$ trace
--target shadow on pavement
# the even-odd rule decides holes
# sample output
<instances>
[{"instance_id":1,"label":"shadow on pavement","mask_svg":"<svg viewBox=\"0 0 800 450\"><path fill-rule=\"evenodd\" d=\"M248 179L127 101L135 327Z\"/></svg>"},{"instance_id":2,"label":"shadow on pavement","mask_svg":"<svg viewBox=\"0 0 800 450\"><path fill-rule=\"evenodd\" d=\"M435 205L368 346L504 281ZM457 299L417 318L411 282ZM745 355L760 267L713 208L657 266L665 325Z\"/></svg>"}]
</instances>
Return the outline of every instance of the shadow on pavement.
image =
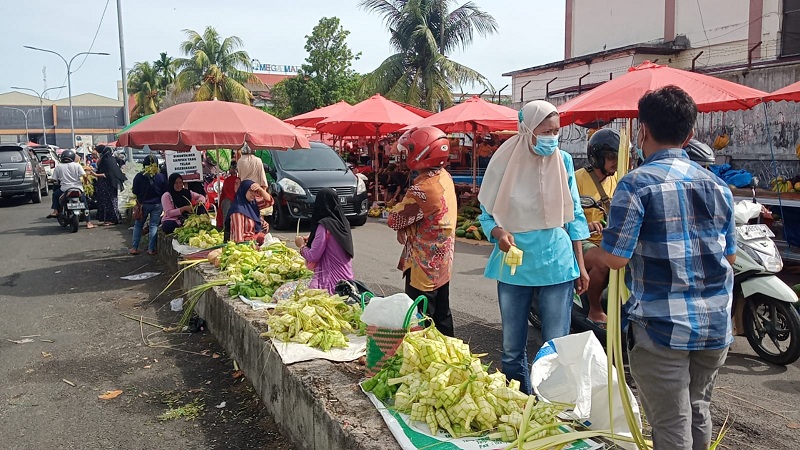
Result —
<instances>
[{"instance_id":1,"label":"shadow on pavement","mask_svg":"<svg viewBox=\"0 0 800 450\"><path fill-rule=\"evenodd\" d=\"M724 366L720 368L719 373L722 374L745 375L775 375L785 373L788 368L781 366L777 366L766 362L754 356L738 353L729 352Z\"/></svg>"}]
</instances>

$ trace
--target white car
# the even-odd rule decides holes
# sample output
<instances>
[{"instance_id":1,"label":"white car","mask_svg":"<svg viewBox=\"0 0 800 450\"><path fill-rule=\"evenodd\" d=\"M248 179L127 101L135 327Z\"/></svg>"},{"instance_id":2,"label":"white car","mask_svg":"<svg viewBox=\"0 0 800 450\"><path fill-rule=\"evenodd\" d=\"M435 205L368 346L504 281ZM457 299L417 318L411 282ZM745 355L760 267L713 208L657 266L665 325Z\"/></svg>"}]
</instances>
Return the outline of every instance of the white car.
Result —
<instances>
[{"instance_id":1,"label":"white car","mask_svg":"<svg viewBox=\"0 0 800 450\"><path fill-rule=\"evenodd\" d=\"M52 146L47 146L42 145L38 146L34 146L30 147L46 171L48 178L48 184L52 186L53 182L49 181L52 177L55 167L60 163L60 159L55 148Z\"/></svg>"}]
</instances>

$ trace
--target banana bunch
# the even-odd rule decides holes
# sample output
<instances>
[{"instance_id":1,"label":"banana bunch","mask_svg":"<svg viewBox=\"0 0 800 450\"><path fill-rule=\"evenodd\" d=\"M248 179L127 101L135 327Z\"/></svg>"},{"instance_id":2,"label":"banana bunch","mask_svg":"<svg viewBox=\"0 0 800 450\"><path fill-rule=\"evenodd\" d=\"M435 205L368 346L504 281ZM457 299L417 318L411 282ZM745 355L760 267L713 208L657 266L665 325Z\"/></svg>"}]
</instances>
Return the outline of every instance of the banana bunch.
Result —
<instances>
[{"instance_id":1,"label":"banana bunch","mask_svg":"<svg viewBox=\"0 0 800 450\"><path fill-rule=\"evenodd\" d=\"M790 192L796 192L796 186L793 185L791 180L787 180L780 176L770 181L770 183L773 192L783 193Z\"/></svg>"},{"instance_id":2,"label":"banana bunch","mask_svg":"<svg viewBox=\"0 0 800 450\"><path fill-rule=\"evenodd\" d=\"M723 134L718 136L717 136L714 141L712 147L716 150L721 150L725 148L729 145L730 140L730 136L727 134Z\"/></svg>"},{"instance_id":3,"label":"banana bunch","mask_svg":"<svg viewBox=\"0 0 800 450\"><path fill-rule=\"evenodd\" d=\"M515 246L512 246L509 250L504 256L503 263L510 267L510 273L512 276L515 275L517 267L523 265L523 252Z\"/></svg>"},{"instance_id":4,"label":"banana bunch","mask_svg":"<svg viewBox=\"0 0 800 450\"><path fill-rule=\"evenodd\" d=\"M796 148L796 153L799 159L800 157L800 144L798 144Z\"/></svg>"},{"instance_id":5,"label":"banana bunch","mask_svg":"<svg viewBox=\"0 0 800 450\"><path fill-rule=\"evenodd\" d=\"M142 170L142 174L153 177L154 176L159 173L159 169L158 164L151 164L147 166Z\"/></svg>"},{"instance_id":6,"label":"banana bunch","mask_svg":"<svg viewBox=\"0 0 800 450\"><path fill-rule=\"evenodd\" d=\"M95 177L91 173L87 171L83 177L82 175L82 180L83 190L86 196L92 197L94 193L94 183Z\"/></svg>"}]
</instances>

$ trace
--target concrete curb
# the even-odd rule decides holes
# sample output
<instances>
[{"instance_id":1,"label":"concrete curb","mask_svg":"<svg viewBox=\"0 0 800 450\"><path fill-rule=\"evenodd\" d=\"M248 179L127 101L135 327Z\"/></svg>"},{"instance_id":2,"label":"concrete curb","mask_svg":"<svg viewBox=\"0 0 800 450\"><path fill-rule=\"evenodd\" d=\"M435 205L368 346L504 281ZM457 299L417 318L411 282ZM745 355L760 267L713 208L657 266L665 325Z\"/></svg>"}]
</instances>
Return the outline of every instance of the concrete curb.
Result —
<instances>
[{"instance_id":1,"label":"concrete curb","mask_svg":"<svg viewBox=\"0 0 800 450\"><path fill-rule=\"evenodd\" d=\"M400 449L377 410L361 391L357 383L364 377L364 367L354 363L335 363L319 359L285 366L271 344L258 335L267 329L264 313L254 311L246 305L227 296L227 288L221 287L207 291L199 301L195 311L207 322L209 329L230 355L235 359L286 436L299 448L317 450L347 449L372 450L391 450ZM217 277L218 271L210 265L204 264L185 271L183 275L184 290ZM177 255L171 247L171 238L159 233L159 257L171 271L177 268Z\"/></svg>"}]
</instances>

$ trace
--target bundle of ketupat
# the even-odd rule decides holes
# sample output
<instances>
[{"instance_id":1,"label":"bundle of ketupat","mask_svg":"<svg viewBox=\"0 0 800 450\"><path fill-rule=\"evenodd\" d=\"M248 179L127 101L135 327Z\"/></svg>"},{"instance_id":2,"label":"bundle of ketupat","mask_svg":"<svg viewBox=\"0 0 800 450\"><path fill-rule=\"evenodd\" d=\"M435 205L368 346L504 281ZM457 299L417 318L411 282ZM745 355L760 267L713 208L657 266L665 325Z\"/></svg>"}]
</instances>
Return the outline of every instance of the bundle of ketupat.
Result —
<instances>
[{"instance_id":1,"label":"bundle of ketupat","mask_svg":"<svg viewBox=\"0 0 800 450\"><path fill-rule=\"evenodd\" d=\"M349 305L344 302L344 298L334 295L330 295L326 290L309 289L297 293L287 301L278 303L274 313L267 320L269 331L263 335L287 342L292 342L304 344L328 352L332 347L346 348L349 341L346 335L361 329L360 315L361 310L359 305Z\"/></svg>"},{"instance_id":2,"label":"bundle of ketupat","mask_svg":"<svg viewBox=\"0 0 800 450\"><path fill-rule=\"evenodd\" d=\"M200 230L196 235L189 238L188 242L189 246L204 249L214 247L222 244L224 240L224 235L215 229L209 230Z\"/></svg>"},{"instance_id":3,"label":"bundle of ketupat","mask_svg":"<svg viewBox=\"0 0 800 450\"><path fill-rule=\"evenodd\" d=\"M305 261L297 251L279 242L271 245L262 251L257 250L248 244L237 244L229 241L223 249L222 254L219 258L221 270L233 283L229 290L229 295L234 296L242 295L249 298L271 297L275 290L287 282L310 277L314 274L306 266Z\"/></svg>"},{"instance_id":4,"label":"bundle of ketupat","mask_svg":"<svg viewBox=\"0 0 800 450\"><path fill-rule=\"evenodd\" d=\"M556 416L568 406L535 401L535 397L519 392L519 381L509 381L498 371L489 375L488 367L481 364L479 355L472 354L468 345L459 339L446 337L432 326L424 330L409 332L395 355L387 361L378 374L362 383L362 387L384 401L394 398L393 409L409 415L410 420L426 423L434 437L442 428L455 437L479 435L493 431L489 438L514 442L520 435L532 440L560 432Z\"/></svg>"},{"instance_id":5,"label":"bundle of ketupat","mask_svg":"<svg viewBox=\"0 0 800 450\"><path fill-rule=\"evenodd\" d=\"M197 236L202 231L209 232L214 229L208 214L190 214L186 220L183 223L181 227L175 229L174 233L179 243L188 245L190 238Z\"/></svg>"}]
</instances>

